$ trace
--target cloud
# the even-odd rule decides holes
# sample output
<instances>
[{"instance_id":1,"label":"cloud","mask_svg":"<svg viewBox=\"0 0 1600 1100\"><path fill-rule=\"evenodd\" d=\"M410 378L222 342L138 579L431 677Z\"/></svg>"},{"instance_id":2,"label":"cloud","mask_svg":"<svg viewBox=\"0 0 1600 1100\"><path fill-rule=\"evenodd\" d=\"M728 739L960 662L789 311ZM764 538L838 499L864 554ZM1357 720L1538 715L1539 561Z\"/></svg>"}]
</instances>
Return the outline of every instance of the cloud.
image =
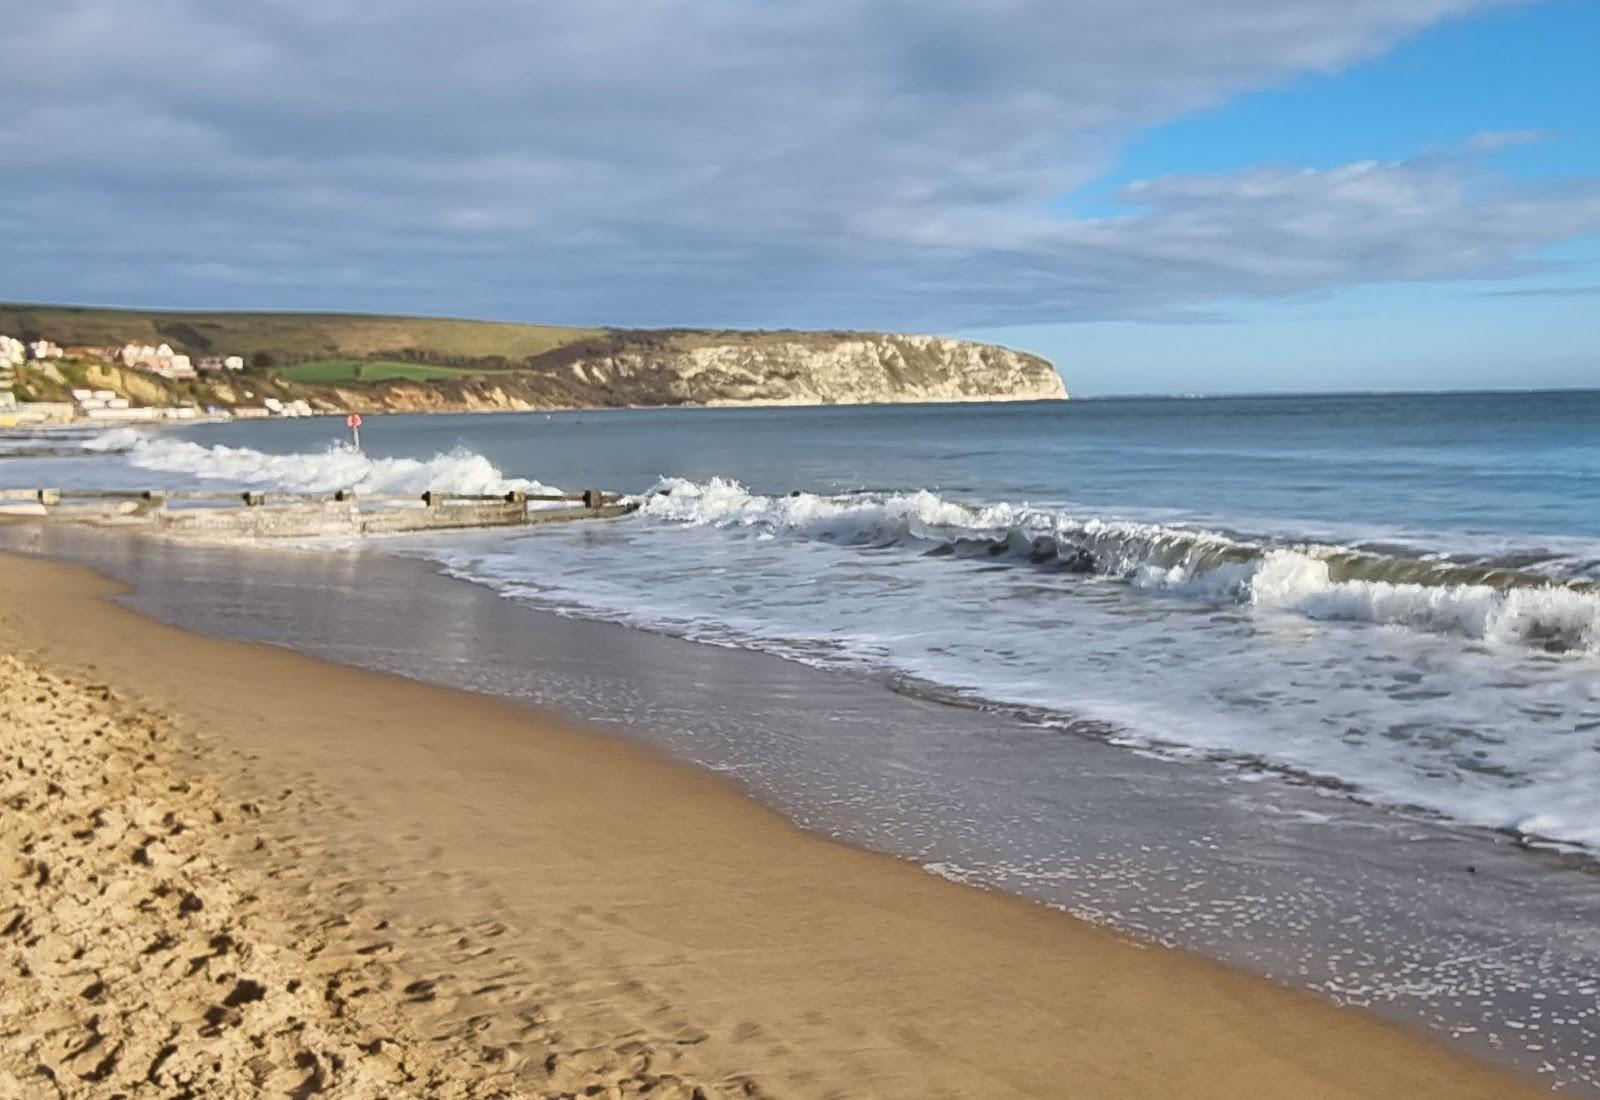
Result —
<instances>
[{"instance_id":1,"label":"cloud","mask_svg":"<svg viewBox=\"0 0 1600 1100\"><path fill-rule=\"evenodd\" d=\"M1539 130L1517 130L1515 131L1482 131L1463 142L1461 147L1464 152L1475 154L1490 155L1511 148L1524 145L1544 143L1555 139L1557 135L1551 131Z\"/></svg>"},{"instance_id":2,"label":"cloud","mask_svg":"<svg viewBox=\"0 0 1600 1100\"><path fill-rule=\"evenodd\" d=\"M1152 316L1204 302L1282 297L1371 283L1513 277L1544 269L1530 254L1552 243L1600 231L1600 180L1538 187L1491 173L1467 158L1426 157L1397 163L1361 162L1326 170L1262 167L1225 175L1171 176L1128 186L1119 198L1139 209L1128 215L1067 223L1035 236L1030 246L1037 263L1061 272L1095 272L1094 294L1078 317ZM1061 313L1070 315L1071 303L1062 302ZM1016 307L996 306L1015 317Z\"/></svg>"},{"instance_id":3,"label":"cloud","mask_svg":"<svg viewBox=\"0 0 1600 1100\"><path fill-rule=\"evenodd\" d=\"M745 0L387 0L292 0L228 6L195 0L0 0L13 56L30 59L0 114L0 229L10 261L0 275L0 297L202 305L403 310L619 324L851 325L948 330L970 324L1189 314L1221 299L1293 293L1373 280L1514 274L1541 245L1596 228L1592 190L1541 191L1489 176L1466 155L1313 172L1265 168L1224 176L1173 176L1128 188L1125 217L1063 221L1058 200L1106 170L1120 144L1139 129L1305 73L1331 73L1376 55L1420 29L1493 6L1494 0L1225 0L1200 5L1181 0L827 0L805 5L752 4Z\"/></svg>"}]
</instances>

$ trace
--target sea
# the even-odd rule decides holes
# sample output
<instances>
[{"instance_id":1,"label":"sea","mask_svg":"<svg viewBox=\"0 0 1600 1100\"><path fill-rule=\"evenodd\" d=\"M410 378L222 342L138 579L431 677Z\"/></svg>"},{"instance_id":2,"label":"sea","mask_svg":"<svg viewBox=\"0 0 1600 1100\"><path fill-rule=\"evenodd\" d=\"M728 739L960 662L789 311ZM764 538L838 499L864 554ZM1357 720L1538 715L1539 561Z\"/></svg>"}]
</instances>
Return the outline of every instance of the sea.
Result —
<instances>
[{"instance_id":1,"label":"sea","mask_svg":"<svg viewBox=\"0 0 1600 1100\"><path fill-rule=\"evenodd\" d=\"M1104 399L993 405L598 411L367 417L358 453L338 419L317 418L15 436L0 444L0 486L336 490L384 494L602 488L635 498L639 511L611 522L192 551L188 587L137 555L101 563L143 577L170 619L571 711L722 771L809 828L917 860L936 874L1026 895L1159 942L1192 948L1425 1026L1567 1089L1594 1092L1600 1073L1600 391ZM335 589L370 621L302 632L269 594L237 590L238 571ZM369 622L403 604L411 623L375 644ZM630 681L619 630L659 677ZM195 569L212 582L214 617L194 595ZM570 650L595 655L580 672L554 673ZM426 599L408 578L421 572L437 582ZM471 605L471 631L442 626Z\"/></svg>"}]
</instances>

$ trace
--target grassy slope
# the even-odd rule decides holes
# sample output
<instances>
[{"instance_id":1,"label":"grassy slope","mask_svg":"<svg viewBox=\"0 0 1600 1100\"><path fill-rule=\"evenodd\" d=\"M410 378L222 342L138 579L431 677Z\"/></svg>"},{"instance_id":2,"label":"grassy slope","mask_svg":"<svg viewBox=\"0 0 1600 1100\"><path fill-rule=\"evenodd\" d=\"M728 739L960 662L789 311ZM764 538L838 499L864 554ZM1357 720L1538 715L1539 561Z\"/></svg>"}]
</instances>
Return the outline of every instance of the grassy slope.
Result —
<instances>
[{"instance_id":1,"label":"grassy slope","mask_svg":"<svg viewBox=\"0 0 1600 1100\"><path fill-rule=\"evenodd\" d=\"M0 333L27 338L46 337L64 345L113 345L132 340L165 343L190 354L238 354L252 367L244 376L165 386L181 399L220 404L258 403L261 397L304 398L321 408L447 409L593 407L676 404L685 400L676 376L663 363L697 347L736 345L751 359L779 346L826 349L845 337L877 334L836 332L586 329L463 320L350 314L117 310L101 308L0 303ZM938 378L945 367L938 352L922 351L892 336L879 338L898 345L905 370L886 363L893 383L901 373ZM595 379L573 369L575 364L622 355L644 366L632 374ZM718 398L716 371L696 375L704 395ZM780 375L793 379L806 368L794 360ZM355 362L364 360L358 380Z\"/></svg>"},{"instance_id":2,"label":"grassy slope","mask_svg":"<svg viewBox=\"0 0 1600 1100\"><path fill-rule=\"evenodd\" d=\"M188 353L240 354L249 359L262 352L280 363L342 358L360 358L413 349L430 359L506 357L515 361L547 352L578 340L601 335L603 330L446 319L310 313L218 313L198 311L148 311L0 303L0 333L16 336L43 335L61 344L111 345L128 341L163 342Z\"/></svg>"},{"instance_id":3,"label":"grassy slope","mask_svg":"<svg viewBox=\"0 0 1600 1100\"><path fill-rule=\"evenodd\" d=\"M322 385L368 384L399 379L411 381L426 381L467 376L478 372L466 369L425 364L372 360L336 359L314 361L280 369L277 373L288 380L300 383Z\"/></svg>"}]
</instances>

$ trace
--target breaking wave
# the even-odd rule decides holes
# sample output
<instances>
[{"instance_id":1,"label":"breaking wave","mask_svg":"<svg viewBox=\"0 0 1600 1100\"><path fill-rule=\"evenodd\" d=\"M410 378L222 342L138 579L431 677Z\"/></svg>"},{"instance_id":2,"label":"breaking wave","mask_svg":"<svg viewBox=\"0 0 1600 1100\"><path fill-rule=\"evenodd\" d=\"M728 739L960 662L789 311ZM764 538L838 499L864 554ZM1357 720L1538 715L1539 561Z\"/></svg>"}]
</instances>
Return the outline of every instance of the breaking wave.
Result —
<instances>
[{"instance_id":1,"label":"breaking wave","mask_svg":"<svg viewBox=\"0 0 1600 1100\"><path fill-rule=\"evenodd\" d=\"M1393 548L1260 539L1198 528L1102 518L1008 503L974 506L929 492L761 495L723 477L700 482L667 477L640 499L642 515L659 521L863 546L898 546L931 556L997 559L1038 568L1111 578L1140 589L1300 615L1313 620L1361 622L1455 635L1491 644L1522 645L1554 652L1600 653L1600 585L1592 576L1596 564L1537 554L1508 558L1395 552ZM313 492L353 489L368 493L411 494L431 489L470 494L559 491L535 480L508 476L482 455L460 447L425 459L376 458L337 444L323 451L273 454L242 447L210 445L124 427L83 442L85 451L114 453L135 468L242 486Z\"/></svg>"},{"instance_id":2,"label":"breaking wave","mask_svg":"<svg viewBox=\"0 0 1600 1100\"><path fill-rule=\"evenodd\" d=\"M246 448L204 444L125 428L107 432L83 443L85 451L116 453L135 468L190 476L202 480L302 492L323 492L349 488L368 493L411 494L431 489L466 494L496 494L514 490L557 492L554 488L530 479L507 477L486 458L462 447L424 459L373 457L339 444L319 452L272 454Z\"/></svg>"},{"instance_id":3,"label":"breaking wave","mask_svg":"<svg viewBox=\"0 0 1600 1100\"><path fill-rule=\"evenodd\" d=\"M783 535L852 545L905 546L931 556L1000 558L1037 567L1113 578L1143 589L1296 613L1317 620L1363 622L1453 634L1489 643L1531 646L1552 651L1600 653L1600 584L1560 573L1575 567L1559 561L1457 559L1441 556L1410 556L1339 545L1270 542L1199 529L1087 517L1011 504L972 506L927 491L827 496L804 493L776 496L755 495L736 482L715 477L703 483L665 478L642 500L641 513L665 522L750 530L765 538Z\"/></svg>"}]
</instances>

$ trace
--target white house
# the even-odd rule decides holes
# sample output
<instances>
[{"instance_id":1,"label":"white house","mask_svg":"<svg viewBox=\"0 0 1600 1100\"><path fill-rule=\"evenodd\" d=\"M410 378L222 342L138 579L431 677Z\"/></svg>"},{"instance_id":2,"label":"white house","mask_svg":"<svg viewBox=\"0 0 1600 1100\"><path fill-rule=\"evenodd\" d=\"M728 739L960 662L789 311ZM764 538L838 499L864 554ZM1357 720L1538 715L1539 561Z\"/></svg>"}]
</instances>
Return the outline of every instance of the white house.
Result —
<instances>
[{"instance_id":1,"label":"white house","mask_svg":"<svg viewBox=\"0 0 1600 1100\"><path fill-rule=\"evenodd\" d=\"M21 365L27 357L27 349L23 342L7 335L0 335L0 367Z\"/></svg>"},{"instance_id":2,"label":"white house","mask_svg":"<svg viewBox=\"0 0 1600 1100\"><path fill-rule=\"evenodd\" d=\"M126 367L140 369L152 369L155 363L167 361L174 355L173 350L166 342L155 346L130 342L119 347L116 352L116 358Z\"/></svg>"},{"instance_id":3,"label":"white house","mask_svg":"<svg viewBox=\"0 0 1600 1100\"><path fill-rule=\"evenodd\" d=\"M32 356L36 360L57 359L62 358L63 353L60 346L47 339L40 339L29 344L28 349Z\"/></svg>"},{"instance_id":4,"label":"white house","mask_svg":"<svg viewBox=\"0 0 1600 1100\"><path fill-rule=\"evenodd\" d=\"M142 368L148 363L154 360L160 352L155 346L133 343L128 343L119 347L115 353L115 357L124 367L133 368ZM166 354L170 355L170 349L163 345L166 350Z\"/></svg>"},{"instance_id":5,"label":"white house","mask_svg":"<svg viewBox=\"0 0 1600 1100\"><path fill-rule=\"evenodd\" d=\"M197 376L189 356L176 353L166 342L156 346L134 343L127 343L116 350L116 357L125 367L144 371L173 379L191 379Z\"/></svg>"},{"instance_id":6,"label":"white house","mask_svg":"<svg viewBox=\"0 0 1600 1100\"><path fill-rule=\"evenodd\" d=\"M159 362L151 368L152 372L170 379L192 379L196 377L196 372L188 355L180 354L169 354L164 362Z\"/></svg>"}]
</instances>

